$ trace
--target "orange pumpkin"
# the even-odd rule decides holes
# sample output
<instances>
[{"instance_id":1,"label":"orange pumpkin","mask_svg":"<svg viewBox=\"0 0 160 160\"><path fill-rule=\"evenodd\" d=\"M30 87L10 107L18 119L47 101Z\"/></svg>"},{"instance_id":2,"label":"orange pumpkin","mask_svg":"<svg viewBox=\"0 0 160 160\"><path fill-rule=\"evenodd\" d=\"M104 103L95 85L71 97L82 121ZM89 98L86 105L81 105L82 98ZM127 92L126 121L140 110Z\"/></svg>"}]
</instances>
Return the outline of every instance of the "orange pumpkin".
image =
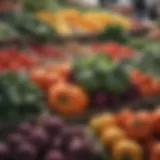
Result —
<instances>
[{"instance_id":1,"label":"orange pumpkin","mask_svg":"<svg viewBox=\"0 0 160 160\"><path fill-rule=\"evenodd\" d=\"M156 109L155 109L152 114L153 126L153 130L154 134L158 134L159 136L160 132L160 107Z\"/></svg>"},{"instance_id":2,"label":"orange pumpkin","mask_svg":"<svg viewBox=\"0 0 160 160\"><path fill-rule=\"evenodd\" d=\"M58 73L47 73L44 79L44 81L45 89L48 90L48 88L54 85L58 85L56 84L60 82L62 81L63 81L63 80Z\"/></svg>"},{"instance_id":3,"label":"orange pumpkin","mask_svg":"<svg viewBox=\"0 0 160 160\"><path fill-rule=\"evenodd\" d=\"M37 68L39 69L35 69L35 70L31 72L31 80L41 88L43 88L41 89L45 88L44 79L46 75L46 71L42 68Z\"/></svg>"},{"instance_id":4,"label":"orange pumpkin","mask_svg":"<svg viewBox=\"0 0 160 160\"><path fill-rule=\"evenodd\" d=\"M57 72L58 68L58 64L53 64L55 65L51 65L45 66L46 71L49 72Z\"/></svg>"},{"instance_id":5,"label":"orange pumpkin","mask_svg":"<svg viewBox=\"0 0 160 160\"><path fill-rule=\"evenodd\" d=\"M152 127L151 114L147 111L139 111L136 115L130 118L126 123L125 128L128 135L129 136L136 139L141 140L143 140L151 135L152 131Z\"/></svg>"},{"instance_id":6,"label":"orange pumpkin","mask_svg":"<svg viewBox=\"0 0 160 160\"><path fill-rule=\"evenodd\" d=\"M160 160L160 141L159 143L155 143L152 147L151 152L150 160Z\"/></svg>"},{"instance_id":7,"label":"orange pumpkin","mask_svg":"<svg viewBox=\"0 0 160 160\"><path fill-rule=\"evenodd\" d=\"M69 74L70 74L71 70L71 66L70 63L65 63L61 64L56 64L47 66L46 69L48 72L55 73L59 74L61 77L67 79Z\"/></svg>"},{"instance_id":8,"label":"orange pumpkin","mask_svg":"<svg viewBox=\"0 0 160 160\"><path fill-rule=\"evenodd\" d=\"M129 118L130 120L130 116L131 118L134 114L134 112L130 109L123 109L123 110L117 113L116 115L116 119L117 123L120 127L124 128L125 126L126 120L127 122Z\"/></svg>"},{"instance_id":9,"label":"orange pumpkin","mask_svg":"<svg viewBox=\"0 0 160 160\"><path fill-rule=\"evenodd\" d=\"M73 114L79 113L84 111L88 105L88 98L85 92L79 87L75 85L64 83L60 83L55 86L51 87L49 90L48 97L48 101L50 105L51 108L56 110L64 114L70 115Z\"/></svg>"},{"instance_id":10,"label":"orange pumpkin","mask_svg":"<svg viewBox=\"0 0 160 160\"><path fill-rule=\"evenodd\" d=\"M152 85L152 89L154 93L152 94L158 94L160 91L160 81L156 79L153 79L152 82L151 87Z\"/></svg>"},{"instance_id":11,"label":"orange pumpkin","mask_svg":"<svg viewBox=\"0 0 160 160\"><path fill-rule=\"evenodd\" d=\"M60 65L58 70L60 75L65 78L67 79L69 74L70 74L71 70L71 66L70 63L65 63Z\"/></svg>"}]
</instances>

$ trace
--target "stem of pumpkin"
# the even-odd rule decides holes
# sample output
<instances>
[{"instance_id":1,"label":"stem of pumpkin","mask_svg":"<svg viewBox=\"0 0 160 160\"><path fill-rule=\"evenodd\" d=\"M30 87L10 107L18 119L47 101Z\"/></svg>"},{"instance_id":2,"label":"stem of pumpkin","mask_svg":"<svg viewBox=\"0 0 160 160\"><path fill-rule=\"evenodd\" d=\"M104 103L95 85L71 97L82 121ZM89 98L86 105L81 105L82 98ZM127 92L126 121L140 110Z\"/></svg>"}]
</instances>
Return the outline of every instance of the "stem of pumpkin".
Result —
<instances>
[{"instance_id":1,"label":"stem of pumpkin","mask_svg":"<svg viewBox=\"0 0 160 160\"><path fill-rule=\"evenodd\" d=\"M60 95L62 96L58 96L60 97L58 98L60 103L62 104L66 104L68 100L68 98L64 95Z\"/></svg>"},{"instance_id":2,"label":"stem of pumpkin","mask_svg":"<svg viewBox=\"0 0 160 160\"><path fill-rule=\"evenodd\" d=\"M139 120L135 120L134 125L137 129L138 128L141 126L141 122Z\"/></svg>"},{"instance_id":3,"label":"stem of pumpkin","mask_svg":"<svg viewBox=\"0 0 160 160\"><path fill-rule=\"evenodd\" d=\"M131 160L131 157L128 155L124 155L122 159L123 160Z\"/></svg>"}]
</instances>

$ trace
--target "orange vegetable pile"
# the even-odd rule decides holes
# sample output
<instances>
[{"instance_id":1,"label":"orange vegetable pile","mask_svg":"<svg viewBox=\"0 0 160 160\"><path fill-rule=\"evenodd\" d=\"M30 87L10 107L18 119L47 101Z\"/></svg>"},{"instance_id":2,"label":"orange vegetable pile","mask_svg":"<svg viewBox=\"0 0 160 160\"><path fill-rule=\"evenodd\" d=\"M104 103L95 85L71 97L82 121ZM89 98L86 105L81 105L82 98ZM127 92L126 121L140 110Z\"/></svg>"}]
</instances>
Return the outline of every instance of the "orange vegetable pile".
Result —
<instances>
[{"instance_id":1,"label":"orange vegetable pile","mask_svg":"<svg viewBox=\"0 0 160 160\"><path fill-rule=\"evenodd\" d=\"M118 60L122 58L127 58L132 57L135 52L134 49L133 49L128 46L122 45L115 42L106 42L108 43L103 43L95 44L91 45L91 50L94 51L99 52L103 52L109 54L114 60Z\"/></svg>"},{"instance_id":2,"label":"orange vegetable pile","mask_svg":"<svg viewBox=\"0 0 160 160\"><path fill-rule=\"evenodd\" d=\"M145 96L151 96L156 95L160 93L160 80L157 79L150 75L139 70L136 70L132 71L130 75L131 81L137 88L142 95Z\"/></svg>"},{"instance_id":3,"label":"orange vegetable pile","mask_svg":"<svg viewBox=\"0 0 160 160\"><path fill-rule=\"evenodd\" d=\"M71 67L70 64L66 63L67 64L59 64L47 66L42 68L38 68L32 71L31 76L32 81L35 83L42 89L46 92L47 92L48 98L48 102L52 110L55 110L66 115L74 115L75 113L79 113L84 111L88 105L88 98L86 94L82 89L82 88L76 85L68 83L68 77L71 71Z\"/></svg>"},{"instance_id":4,"label":"orange vegetable pile","mask_svg":"<svg viewBox=\"0 0 160 160\"><path fill-rule=\"evenodd\" d=\"M115 114L109 113L102 114L98 116L92 118L90 122L90 126L93 131L96 132L101 141L105 146L108 151L110 151L111 155L114 160L119 160L123 159L126 154L129 156L131 160L142 160L147 158L144 156L147 156L148 160L156 160L160 159L160 107L158 107L158 108L151 112L146 110L134 111L130 109L125 109Z\"/></svg>"}]
</instances>

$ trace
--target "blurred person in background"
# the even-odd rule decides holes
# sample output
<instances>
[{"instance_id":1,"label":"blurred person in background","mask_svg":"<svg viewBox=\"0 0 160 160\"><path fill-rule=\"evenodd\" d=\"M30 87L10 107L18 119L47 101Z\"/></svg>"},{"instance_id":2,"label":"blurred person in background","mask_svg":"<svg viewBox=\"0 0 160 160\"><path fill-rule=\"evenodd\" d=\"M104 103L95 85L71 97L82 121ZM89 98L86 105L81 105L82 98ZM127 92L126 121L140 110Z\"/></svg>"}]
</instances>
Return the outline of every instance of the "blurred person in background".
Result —
<instances>
[{"instance_id":1,"label":"blurred person in background","mask_svg":"<svg viewBox=\"0 0 160 160\"><path fill-rule=\"evenodd\" d=\"M155 1L153 4L151 0L149 4L148 14L149 18L153 20L159 19L160 21L160 0L155 0Z\"/></svg>"},{"instance_id":2,"label":"blurred person in background","mask_svg":"<svg viewBox=\"0 0 160 160\"><path fill-rule=\"evenodd\" d=\"M70 0L68 1L73 2L80 5L87 6L95 7L98 6L98 1L100 0Z\"/></svg>"},{"instance_id":3,"label":"blurred person in background","mask_svg":"<svg viewBox=\"0 0 160 160\"><path fill-rule=\"evenodd\" d=\"M138 18L146 18L147 16L151 19L157 19L159 15L160 5L160 0L117 0L117 1L113 6L113 10L120 12L126 15L128 14L129 15L134 15Z\"/></svg>"},{"instance_id":4,"label":"blurred person in background","mask_svg":"<svg viewBox=\"0 0 160 160\"><path fill-rule=\"evenodd\" d=\"M147 5L146 0L132 0L133 5L136 16L136 17L140 18L144 18L146 15L147 9Z\"/></svg>"}]
</instances>

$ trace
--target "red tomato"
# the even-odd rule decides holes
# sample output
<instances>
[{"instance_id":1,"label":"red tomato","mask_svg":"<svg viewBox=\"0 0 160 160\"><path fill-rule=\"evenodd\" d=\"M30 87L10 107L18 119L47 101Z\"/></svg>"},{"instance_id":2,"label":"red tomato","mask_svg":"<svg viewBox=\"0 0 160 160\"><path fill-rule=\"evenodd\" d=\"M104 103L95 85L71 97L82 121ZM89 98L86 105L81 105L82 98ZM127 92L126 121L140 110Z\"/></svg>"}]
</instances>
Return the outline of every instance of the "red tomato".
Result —
<instances>
[{"instance_id":1,"label":"red tomato","mask_svg":"<svg viewBox=\"0 0 160 160\"><path fill-rule=\"evenodd\" d=\"M128 56L127 55L129 56L133 54L134 52L134 50L128 47L123 46L123 47L120 48L119 52L120 54Z\"/></svg>"}]
</instances>

